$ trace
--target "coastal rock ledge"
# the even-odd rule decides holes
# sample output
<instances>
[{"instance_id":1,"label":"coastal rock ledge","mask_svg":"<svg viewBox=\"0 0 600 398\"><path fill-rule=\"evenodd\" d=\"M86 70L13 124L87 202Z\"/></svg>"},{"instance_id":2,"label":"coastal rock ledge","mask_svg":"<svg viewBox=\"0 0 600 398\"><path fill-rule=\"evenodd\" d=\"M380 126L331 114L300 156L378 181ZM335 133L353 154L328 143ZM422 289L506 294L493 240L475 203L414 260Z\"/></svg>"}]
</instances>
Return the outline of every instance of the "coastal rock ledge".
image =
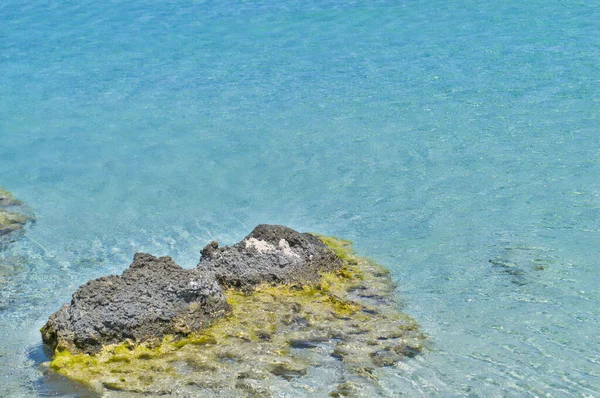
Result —
<instances>
[{"instance_id":1,"label":"coastal rock ledge","mask_svg":"<svg viewBox=\"0 0 600 398\"><path fill-rule=\"evenodd\" d=\"M425 339L415 320L399 311L391 277L386 269L353 253L350 242L335 238L299 232L279 225L259 225L238 244L222 247L213 241L203 249L197 268L183 269L170 258L138 253L129 268L120 276L106 276L86 283L73 294L71 302L62 306L41 329L43 341L53 349L53 360L46 364L48 372L57 372L106 396L118 396L122 393L148 395L237 397L250 396L274 396L291 388L308 388L311 394L321 396L377 395L381 391L378 382L385 369L419 353Z\"/></svg>"}]
</instances>

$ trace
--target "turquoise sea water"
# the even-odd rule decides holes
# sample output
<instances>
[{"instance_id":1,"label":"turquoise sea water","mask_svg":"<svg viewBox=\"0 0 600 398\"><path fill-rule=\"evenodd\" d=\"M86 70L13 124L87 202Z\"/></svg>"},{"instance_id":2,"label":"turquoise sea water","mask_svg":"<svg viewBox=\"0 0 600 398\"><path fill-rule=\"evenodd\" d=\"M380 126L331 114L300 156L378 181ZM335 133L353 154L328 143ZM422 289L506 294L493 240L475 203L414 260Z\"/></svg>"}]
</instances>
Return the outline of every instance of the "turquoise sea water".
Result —
<instances>
[{"instance_id":1,"label":"turquoise sea water","mask_svg":"<svg viewBox=\"0 0 600 398\"><path fill-rule=\"evenodd\" d=\"M173 1L5 0L0 3L0 183L36 210L37 222L22 239L0 253L0 396L80 394L43 376L38 366L45 359L38 330L82 282L110 273L121 273L137 251L171 256L185 268L196 265L201 247L214 238L226 245L238 241L258 223L276 223L351 239L359 252L389 267L398 283L398 295L429 336L430 348L425 354L402 363L382 381L382 396L434 396L453 397L600 396L600 3L560 0L483 2L468 1ZM309 396L299 387L285 396Z\"/></svg>"}]
</instances>

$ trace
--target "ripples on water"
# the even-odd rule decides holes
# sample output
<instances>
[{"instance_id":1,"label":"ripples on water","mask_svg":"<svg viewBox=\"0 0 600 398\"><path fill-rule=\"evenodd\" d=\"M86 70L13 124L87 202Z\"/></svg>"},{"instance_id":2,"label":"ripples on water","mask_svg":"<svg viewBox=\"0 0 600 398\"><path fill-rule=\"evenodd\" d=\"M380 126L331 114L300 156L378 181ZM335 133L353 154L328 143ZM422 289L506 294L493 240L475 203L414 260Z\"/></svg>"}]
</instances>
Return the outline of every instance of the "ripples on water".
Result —
<instances>
[{"instance_id":1,"label":"ripples on water","mask_svg":"<svg viewBox=\"0 0 600 398\"><path fill-rule=\"evenodd\" d=\"M121 273L137 250L172 255L183 267L195 265L200 247L214 238L227 245L238 240L262 221L354 239L358 251L390 267L399 284L399 296L430 337L431 351L391 369L381 384L384 395L431 396L600 395L598 258L600 254L600 141L598 137L599 28L597 4L509 1L499 5L468 2L242 2L68 1L59 3L8 1L0 6L0 183L36 209L37 224L0 256L0 391L11 397L73 392L64 383L42 379L37 365L44 360L38 327L85 281L108 273ZM292 387L288 394L303 395Z\"/></svg>"}]
</instances>

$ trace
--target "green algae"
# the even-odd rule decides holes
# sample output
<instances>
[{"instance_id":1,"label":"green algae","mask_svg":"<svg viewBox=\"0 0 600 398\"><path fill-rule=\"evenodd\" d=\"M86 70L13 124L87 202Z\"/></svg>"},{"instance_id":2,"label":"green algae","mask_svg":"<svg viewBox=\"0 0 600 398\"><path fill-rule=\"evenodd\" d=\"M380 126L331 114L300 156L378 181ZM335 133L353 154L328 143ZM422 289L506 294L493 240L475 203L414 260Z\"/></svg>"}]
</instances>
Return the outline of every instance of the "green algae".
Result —
<instances>
[{"instance_id":1,"label":"green algae","mask_svg":"<svg viewBox=\"0 0 600 398\"><path fill-rule=\"evenodd\" d=\"M417 353L422 349L424 339L416 322L398 310L394 297L394 286L386 269L354 253L350 242L332 237L318 236L345 262L342 269L333 273L324 273L319 284L304 287L260 285L251 293L231 289L225 292L232 311L227 317L218 320L201 332L182 338L167 335L160 344L151 345L128 342L105 347L96 355L72 354L65 350L57 350L49 367L57 372L107 395L118 392L157 394L216 394L220 396L271 396L285 383L302 386L301 379L315 377L315 368L321 372L342 367L345 382L339 384L339 376L329 384L323 383L321 393L344 397L356 385L370 384L376 387L381 370Z\"/></svg>"}]
</instances>

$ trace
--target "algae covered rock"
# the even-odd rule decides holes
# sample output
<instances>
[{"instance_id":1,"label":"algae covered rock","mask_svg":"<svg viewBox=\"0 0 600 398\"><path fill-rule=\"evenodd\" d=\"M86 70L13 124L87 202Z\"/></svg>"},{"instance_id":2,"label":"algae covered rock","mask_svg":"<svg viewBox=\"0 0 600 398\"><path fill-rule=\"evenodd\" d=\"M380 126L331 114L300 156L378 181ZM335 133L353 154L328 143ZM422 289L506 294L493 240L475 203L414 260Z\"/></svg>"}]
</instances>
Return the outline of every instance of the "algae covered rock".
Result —
<instances>
[{"instance_id":1,"label":"algae covered rock","mask_svg":"<svg viewBox=\"0 0 600 398\"><path fill-rule=\"evenodd\" d=\"M0 188L0 248L2 244L10 241L10 237L23 229L27 222L35 220L31 210L24 206L22 202L14 198L12 194L1 187Z\"/></svg>"},{"instance_id":2,"label":"algae covered rock","mask_svg":"<svg viewBox=\"0 0 600 398\"><path fill-rule=\"evenodd\" d=\"M80 287L73 295L71 303L63 305L49 320L42 330L43 341L54 349L67 350L73 353L96 353L105 345L121 343L127 341L134 343L146 342L153 344L159 343L164 335L186 335L206 327L213 319L223 316L228 308L225 298L221 289L212 277L203 275L196 270L184 270L169 257L155 257L149 254L137 253L130 267L120 276L108 276L93 280Z\"/></svg>"},{"instance_id":3,"label":"algae covered rock","mask_svg":"<svg viewBox=\"0 0 600 398\"><path fill-rule=\"evenodd\" d=\"M148 254L136 253L133 264L120 276L109 276L88 282L76 291L70 304L66 304L52 316L42 330L43 341L54 349L66 349L72 352L96 353L105 345L120 343L124 341L141 342L159 341L166 335L187 335L207 326L213 318L224 315L227 305L221 289L233 286L246 289L263 283L307 285L320 282L321 273L342 268L342 261L317 238L308 234L301 234L289 228L275 225L259 225L244 240L233 246L221 248L214 242L203 249L200 264L194 270L183 270L168 257L157 258Z\"/></svg>"},{"instance_id":4,"label":"algae covered rock","mask_svg":"<svg viewBox=\"0 0 600 398\"><path fill-rule=\"evenodd\" d=\"M223 249L212 243L203 250L199 266L193 270L178 270L187 275L202 275L220 283L227 301L228 311L221 305L224 315L197 329L157 329L161 342L136 343L125 319L136 313L141 320L144 306L151 313L153 299L141 298L143 305L135 304L134 296L143 296L138 288L130 293L132 310L126 305L115 305L103 298L112 294L103 277L98 282L104 289L82 287L75 295L72 304L56 313L48 324L70 323L77 313L83 329L104 333L105 322L97 329L90 328L90 317L82 314L102 306L108 307L101 311L108 322L121 322L117 333L98 350L74 350L67 345L56 350L49 368L73 380L84 383L105 396L125 394L229 397L289 395L290 390L308 396L375 396L381 393L380 378L401 361L416 355L423 349L424 337L415 321L398 309L392 279L386 269L354 253L349 242L334 238L304 234L279 226L259 226L238 244ZM149 277L155 288L142 290L150 295L166 286ZM171 263L170 259L143 255L144 261ZM103 302L72 310L83 296L85 302ZM140 279L151 267L132 267L142 274L132 275ZM129 278L127 270L123 277L107 277L112 282L117 278ZM127 317L108 312L128 313ZM178 289L187 284L175 285L170 288ZM43 334L53 330L46 325ZM48 336L45 340L51 342L56 337Z\"/></svg>"},{"instance_id":5,"label":"algae covered rock","mask_svg":"<svg viewBox=\"0 0 600 398\"><path fill-rule=\"evenodd\" d=\"M23 203L22 202L14 198L14 196L9 192L1 187L0 188L0 208L5 207L17 205L21 205Z\"/></svg>"},{"instance_id":6,"label":"algae covered rock","mask_svg":"<svg viewBox=\"0 0 600 398\"><path fill-rule=\"evenodd\" d=\"M219 283L223 288L234 287L247 290L263 283L274 284L294 284L299 286L318 283L322 272L331 272L341 269L343 265L340 259L324 244L315 236L305 233L300 233L290 228L284 226L263 224L258 226L240 242L231 246L219 247L217 242L212 242L201 251L201 258L197 268L214 273Z\"/></svg>"},{"instance_id":7,"label":"algae covered rock","mask_svg":"<svg viewBox=\"0 0 600 398\"><path fill-rule=\"evenodd\" d=\"M30 219L28 216L19 213L0 210L0 236L7 235L7 234L21 230Z\"/></svg>"}]
</instances>

